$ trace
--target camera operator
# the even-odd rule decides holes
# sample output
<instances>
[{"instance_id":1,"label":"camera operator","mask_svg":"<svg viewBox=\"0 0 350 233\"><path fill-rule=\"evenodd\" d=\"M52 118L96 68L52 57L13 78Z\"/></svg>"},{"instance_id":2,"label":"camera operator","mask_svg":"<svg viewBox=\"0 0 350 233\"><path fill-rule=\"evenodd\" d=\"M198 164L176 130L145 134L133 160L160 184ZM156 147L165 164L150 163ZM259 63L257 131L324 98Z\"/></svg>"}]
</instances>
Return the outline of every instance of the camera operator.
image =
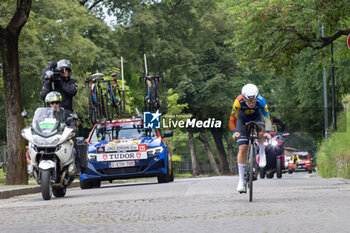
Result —
<instances>
[{"instance_id":1,"label":"camera operator","mask_svg":"<svg viewBox=\"0 0 350 233\"><path fill-rule=\"evenodd\" d=\"M62 96L62 106L65 110L65 115L66 119L73 111L72 105L72 98L76 95L77 91L77 85L76 80L70 78L72 69L71 70L71 65L69 61L65 59L63 59L57 62L50 62L48 66L43 69L42 73L43 83L43 87L40 96L44 101L47 94L52 91L58 91Z\"/></svg>"}]
</instances>

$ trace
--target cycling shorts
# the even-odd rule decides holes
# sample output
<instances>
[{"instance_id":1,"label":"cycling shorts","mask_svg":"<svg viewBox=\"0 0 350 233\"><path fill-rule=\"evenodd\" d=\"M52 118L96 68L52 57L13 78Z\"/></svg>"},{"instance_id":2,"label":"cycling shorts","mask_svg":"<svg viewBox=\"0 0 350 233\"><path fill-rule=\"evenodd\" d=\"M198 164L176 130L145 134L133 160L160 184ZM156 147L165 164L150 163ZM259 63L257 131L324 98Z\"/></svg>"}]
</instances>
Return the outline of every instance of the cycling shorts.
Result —
<instances>
[{"instance_id":1,"label":"cycling shorts","mask_svg":"<svg viewBox=\"0 0 350 233\"><path fill-rule=\"evenodd\" d=\"M240 145L248 145L248 139L240 137L242 136L246 136L245 132L242 129L245 123L251 121L261 122L262 124L261 126L265 128L265 122L262 115L261 110L260 112L256 112L258 113L251 116L248 116L242 113L239 113L238 116L236 124L237 130L239 131L240 135L237 140L237 143L240 147Z\"/></svg>"}]
</instances>

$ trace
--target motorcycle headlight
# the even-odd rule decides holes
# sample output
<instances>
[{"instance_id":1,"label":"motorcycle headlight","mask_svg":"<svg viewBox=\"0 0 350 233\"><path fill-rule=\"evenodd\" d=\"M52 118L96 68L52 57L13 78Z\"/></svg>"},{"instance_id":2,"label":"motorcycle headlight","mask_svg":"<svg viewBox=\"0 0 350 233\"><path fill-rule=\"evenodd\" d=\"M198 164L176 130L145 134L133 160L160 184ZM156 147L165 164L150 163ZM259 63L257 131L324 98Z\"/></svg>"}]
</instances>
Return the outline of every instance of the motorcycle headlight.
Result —
<instances>
[{"instance_id":1,"label":"motorcycle headlight","mask_svg":"<svg viewBox=\"0 0 350 233\"><path fill-rule=\"evenodd\" d=\"M165 150L164 149L161 145L160 147L151 148L147 149L147 153L152 155L156 154L161 153Z\"/></svg>"},{"instance_id":2,"label":"motorcycle headlight","mask_svg":"<svg viewBox=\"0 0 350 233\"><path fill-rule=\"evenodd\" d=\"M59 137L55 136L48 138L44 138L37 135L36 135L32 138L34 138L34 143L38 145L56 145L59 141Z\"/></svg>"},{"instance_id":3,"label":"motorcycle headlight","mask_svg":"<svg viewBox=\"0 0 350 233\"><path fill-rule=\"evenodd\" d=\"M277 146L278 145L278 141L272 141L271 145L272 143L272 146Z\"/></svg>"}]
</instances>

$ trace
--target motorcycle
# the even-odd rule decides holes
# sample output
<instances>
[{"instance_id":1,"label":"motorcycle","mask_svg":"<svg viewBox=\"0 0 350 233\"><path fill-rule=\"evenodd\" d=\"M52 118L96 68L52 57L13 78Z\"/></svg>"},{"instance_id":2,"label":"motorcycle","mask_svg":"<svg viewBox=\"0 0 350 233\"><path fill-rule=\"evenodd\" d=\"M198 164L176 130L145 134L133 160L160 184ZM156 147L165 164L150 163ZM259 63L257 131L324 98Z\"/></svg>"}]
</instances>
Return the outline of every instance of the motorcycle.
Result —
<instances>
[{"instance_id":1,"label":"motorcycle","mask_svg":"<svg viewBox=\"0 0 350 233\"><path fill-rule=\"evenodd\" d=\"M72 183L75 178L76 172L74 153L74 145L73 138L75 135L74 127L67 126L63 108L39 107L35 112L31 125L23 129L21 133L23 138L28 141L29 153L32 169L31 173L41 187L42 198L45 200L51 199L52 194L56 197L64 197L66 193L66 188ZM69 120L77 120L77 116L74 113ZM25 111L21 113L24 118L29 118Z\"/></svg>"},{"instance_id":2,"label":"motorcycle","mask_svg":"<svg viewBox=\"0 0 350 233\"><path fill-rule=\"evenodd\" d=\"M265 178L265 174L267 178L273 178L274 174L275 172L278 179L282 178L282 170L285 169L284 164L284 145L285 141L284 137L286 137L290 135L289 133L283 133L285 134L278 133L274 135L273 135L271 139L265 142L266 165L264 168L259 168L260 179L261 178ZM259 159L257 154L257 161L259 161Z\"/></svg>"}]
</instances>

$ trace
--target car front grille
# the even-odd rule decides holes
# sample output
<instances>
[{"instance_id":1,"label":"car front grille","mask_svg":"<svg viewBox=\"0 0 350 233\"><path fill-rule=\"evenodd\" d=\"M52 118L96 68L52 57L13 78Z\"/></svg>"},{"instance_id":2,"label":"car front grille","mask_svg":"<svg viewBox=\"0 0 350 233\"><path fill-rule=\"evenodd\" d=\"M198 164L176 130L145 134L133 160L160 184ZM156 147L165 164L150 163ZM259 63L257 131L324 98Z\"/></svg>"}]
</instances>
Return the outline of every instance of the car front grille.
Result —
<instances>
[{"instance_id":1,"label":"car front grille","mask_svg":"<svg viewBox=\"0 0 350 233\"><path fill-rule=\"evenodd\" d=\"M136 173L144 171L146 168L146 166L135 166L135 167L117 168L98 169L96 170L100 173L104 175L112 175L132 173Z\"/></svg>"}]
</instances>

